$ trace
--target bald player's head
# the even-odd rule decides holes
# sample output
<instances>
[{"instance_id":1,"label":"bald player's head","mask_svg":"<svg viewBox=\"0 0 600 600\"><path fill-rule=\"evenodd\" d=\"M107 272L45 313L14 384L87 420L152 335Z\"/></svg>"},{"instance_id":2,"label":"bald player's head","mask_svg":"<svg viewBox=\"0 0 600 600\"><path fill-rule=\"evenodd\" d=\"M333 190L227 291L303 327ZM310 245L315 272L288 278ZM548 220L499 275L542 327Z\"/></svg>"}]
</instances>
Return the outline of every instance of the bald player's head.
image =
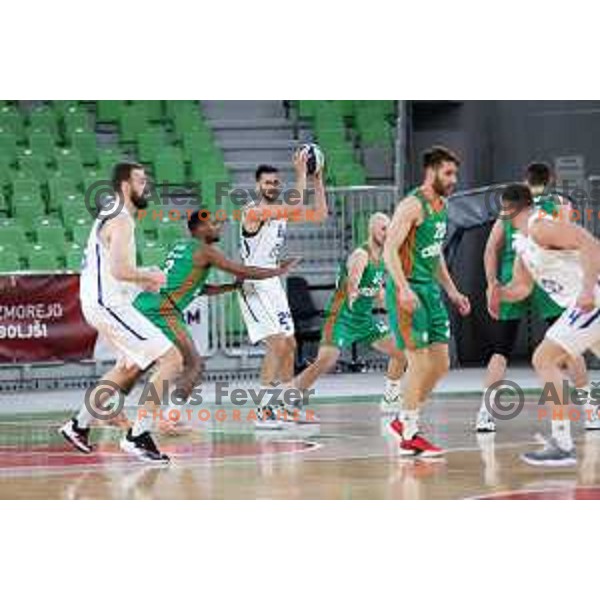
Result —
<instances>
[{"instance_id":1,"label":"bald player's head","mask_svg":"<svg viewBox=\"0 0 600 600\"><path fill-rule=\"evenodd\" d=\"M381 212L377 212L372 214L369 220L369 239L379 246L383 246L390 221L389 217L385 214Z\"/></svg>"}]
</instances>

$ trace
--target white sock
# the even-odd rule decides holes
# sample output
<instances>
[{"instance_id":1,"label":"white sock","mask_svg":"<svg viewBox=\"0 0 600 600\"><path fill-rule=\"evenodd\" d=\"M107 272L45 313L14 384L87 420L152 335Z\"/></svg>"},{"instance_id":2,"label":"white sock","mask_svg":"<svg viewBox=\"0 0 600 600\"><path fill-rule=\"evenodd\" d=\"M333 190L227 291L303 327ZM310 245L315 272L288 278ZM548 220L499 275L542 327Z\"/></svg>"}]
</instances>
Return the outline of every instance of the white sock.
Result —
<instances>
[{"instance_id":1,"label":"white sock","mask_svg":"<svg viewBox=\"0 0 600 600\"><path fill-rule=\"evenodd\" d=\"M90 413L87 408L85 403L81 408L76 417L78 427L80 428L87 429L90 425L94 419L94 418Z\"/></svg>"},{"instance_id":2,"label":"white sock","mask_svg":"<svg viewBox=\"0 0 600 600\"><path fill-rule=\"evenodd\" d=\"M393 401L401 395L401 379L393 380L387 377L386 376L385 382L384 397L389 401Z\"/></svg>"},{"instance_id":3,"label":"white sock","mask_svg":"<svg viewBox=\"0 0 600 600\"><path fill-rule=\"evenodd\" d=\"M152 419L150 415L146 415L137 418L133 425L132 430L132 435L135 437L140 435L146 432L150 431L152 423Z\"/></svg>"},{"instance_id":4,"label":"white sock","mask_svg":"<svg viewBox=\"0 0 600 600\"><path fill-rule=\"evenodd\" d=\"M481 411L485 411L489 413L488 407L486 405L485 398L489 388L485 388L483 391L481 407L480 409ZM488 404L493 408L494 407L494 403L496 392L497 394L498 389L497 389L490 392Z\"/></svg>"},{"instance_id":5,"label":"white sock","mask_svg":"<svg viewBox=\"0 0 600 600\"><path fill-rule=\"evenodd\" d=\"M406 439L411 439L418 431L419 410L403 410L401 413L401 421L404 426L404 430L403 437Z\"/></svg>"},{"instance_id":6,"label":"white sock","mask_svg":"<svg viewBox=\"0 0 600 600\"><path fill-rule=\"evenodd\" d=\"M563 450L570 451L573 447L573 441L571 435L570 419L552 419L552 436Z\"/></svg>"}]
</instances>

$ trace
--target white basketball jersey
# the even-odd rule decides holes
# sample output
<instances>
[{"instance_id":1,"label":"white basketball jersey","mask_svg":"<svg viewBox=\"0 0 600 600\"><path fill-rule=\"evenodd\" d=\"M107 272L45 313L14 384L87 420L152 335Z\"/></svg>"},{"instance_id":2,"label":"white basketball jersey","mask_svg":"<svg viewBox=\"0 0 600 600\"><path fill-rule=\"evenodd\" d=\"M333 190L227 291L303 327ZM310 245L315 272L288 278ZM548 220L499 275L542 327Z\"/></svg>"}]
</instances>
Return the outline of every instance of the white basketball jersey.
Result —
<instances>
[{"instance_id":1,"label":"white basketball jersey","mask_svg":"<svg viewBox=\"0 0 600 600\"><path fill-rule=\"evenodd\" d=\"M99 236L101 229L111 220L97 218L93 225L88 240L85 252L85 256L80 279L80 295L81 303L88 305L99 304L105 306L116 306L131 303L142 289L135 284L121 281L114 278L110 271L109 262L109 252ZM136 253L135 236L133 232L128 244L128 248L131 264L136 265ZM113 219L129 219L135 227L134 218L124 209Z\"/></svg>"},{"instance_id":2,"label":"white basketball jersey","mask_svg":"<svg viewBox=\"0 0 600 600\"><path fill-rule=\"evenodd\" d=\"M574 305L581 291L583 280L583 271L579 258L579 250L563 250L542 248L529 237L517 232L514 238L513 247L536 282L558 305L566 308ZM529 228L536 220L545 218L552 221L552 216L546 214L540 210L536 210L530 218L528 224ZM597 305L600 306L600 287L596 286L596 293Z\"/></svg>"},{"instance_id":3,"label":"white basketball jersey","mask_svg":"<svg viewBox=\"0 0 600 600\"><path fill-rule=\"evenodd\" d=\"M242 261L246 266L269 267L274 267L278 266L280 253L285 241L287 222L285 219L269 219L260 223L259 229L254 233L249 233L244 230L243 223L240 228L240 249ZM257 205L251 202L244 210L245 213Z\"/></svg>"}]
</instances>

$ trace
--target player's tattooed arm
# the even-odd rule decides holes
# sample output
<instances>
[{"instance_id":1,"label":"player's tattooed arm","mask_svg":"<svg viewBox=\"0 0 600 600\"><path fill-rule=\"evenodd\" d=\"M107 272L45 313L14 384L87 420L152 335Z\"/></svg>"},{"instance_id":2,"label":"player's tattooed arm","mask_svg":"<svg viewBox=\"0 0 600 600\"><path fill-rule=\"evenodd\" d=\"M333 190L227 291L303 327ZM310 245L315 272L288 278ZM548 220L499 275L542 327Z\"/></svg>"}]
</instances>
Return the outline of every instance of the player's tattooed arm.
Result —
<instances>
[{"instance_id":1,"label":"player's tattooed arm","mask_svg":"<svg viewBox=\"0 0 600 600\"><path fill-rule=\"evenodd\" d=\"M299 263L299 259L291 259L282 261L279 267L273 268L268 268L247 266L229 259L219 250L215 247L207 247L197 251L194 257L196 264L203 267L210 265L225 272L232 274L238 279L250 279L259 280L279 276L289 271Z\"/></svg>"},{"instance_id":2,"label":"player's tattooed arm","mask_svg":"<svg viewBox=\"0 0 600 600\"><path fill-rule=\"evenodd\" d=\"M159 269L145 270L139 269L135 263L135 257L131 257L129 251L130 241L134 234L134 228L129 220L121 218L114 218L107 223L101 233L103 239L109 248L109 269L114 278L120 281L135 283L147 291L158 291L165 281L166 277Z\"/></svg>"},{"instance_id":3,"label":"player's tattooed arm","mask_svg":"<svg viewBox=\"0 0 600 600\"><path fill-rule=\"evenodd\" d=\"M407 312L413 312L419 303L416 295L410 288L404 272L400 255L400 249L405 242L411 230L421 222L423 217L422 208L418 199L412 195L401 201L396 208L387 232L383 253L384 262L387 270L396 287L400 306Z\"/></svg>"},{"instance_id":4,"label":"player's tattooed arm","mask_svg":"<svg viewBox=\"0 0 600 600\"><path fill-rule=\"evenodd\" d=\"M348 305L351 310L352 306L359 294L359 287L362 276L369 260L368 254L363 248L359 248L353 251L347 260L347 273L348 271L347 287Z\"/></svg>"},{"instance_id":5,"label":"player's tattooed arm","mask_svg":"<svg viewBox=\"0 0 600 600\"><path fill-rule=\"evenodd\" d=\"M600 244L596 238L585 229L573 223L569 223L547 219L539 219L530 225L529 234L533 241L542 247L566 250L579 250L579 258L583 273L583 281L582 288L577 301L577 306L584 311L592 310L595 306L595 289L600 278Z\"/></svg>"}]
</instances>

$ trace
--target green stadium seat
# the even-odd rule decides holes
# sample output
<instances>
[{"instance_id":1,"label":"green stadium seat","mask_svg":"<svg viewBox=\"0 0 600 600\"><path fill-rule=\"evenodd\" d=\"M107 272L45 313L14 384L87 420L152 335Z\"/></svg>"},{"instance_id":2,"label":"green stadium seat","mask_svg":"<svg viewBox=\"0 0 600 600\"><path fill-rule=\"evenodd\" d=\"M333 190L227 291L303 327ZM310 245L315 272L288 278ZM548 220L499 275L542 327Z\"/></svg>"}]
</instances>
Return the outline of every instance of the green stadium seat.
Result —
<instances>
[{"instance_id":1,"label":"green stadium seat","mask_svg":"<svg viewBox=\"0 0 600 600\"><path fill-rule=\"evenodd\" d=\"M137 137L137 154L138 160L144 163L153 163L157 155L165 144L165 137L163 129L154 129L141 132Z\"/></svg>"},{"instance_id":2,"label":"green stadium seat","mask_svg":"<svg viewBox=\"0 0 600 600\"><path fill-rule=\"evenodd\" d=\"M56 174L48 180L49 201L48 206L50 210L57 210L62 201L68 197L79 194L76 182L71 179L60 174Z\"/></svg>"},{"instance_id":3,"label":"green stadium seat","mask_svg":"<svg viewBox=\"0 0 600 600\"><path fill-rule=\"evenodd\" d=\"M145 113L148 120L154 121L158 121L163 119L163 101L159 100L137 100L132 102L132 106L142 107Z\"/></svg>"},{"instance_id":4,"label":"green stadium seat","mask_svg":"<svg viewBox=\"0 0 600 600\"><path fill-rule=\"evenodd\" d=\"M45 219L41 219L40 223L36 227L35 232L37 242L50 248L54 249L57 254L62 255L66 241L65 230L62 224L53 220Z\"/></svg>"},{"instance_id":5,"label":"green stadium seat","mask_svg":"<svg viewBox=\"0 0 600 600\"><path fill-rule=\"evenodd\" d=\"M120 100L98 100L96 104L96 113L97 121L108 123L117 123L119 120L122 108L124 105L124 101Z\"/></svg>"},{"instance_id":6,"label":"green stadium seat","mask_svg":"<svg viewBox=\"0 0 600 600\"><path fill-rule=\"evenodd\" d=\"M42 157L46 165L47 165L53 162L55 150L55 141L51 133L39 131L35 131L29 133L29 147L33 154L34 155Z\"/></svg>"},{"instance_id":7,"label":"green stadium seat","mask_svg":"<svg viewBox=\"0 0 600 600\"><path fill-rule=\"evenodd\" d=\"M56 115L52 108L46 105L42 105L34 108L29 115L29 125L30 129L35 129L48 132L52 135L54 139L58 138L59 130Z\"/></svg>"},{"instance_id":8,"label":"green stadium seat","mask_svg":"<svg viewBox=\"0 0 600 600\"><path fill-rule=\"evenodd\" d=\"M126 105L122 108L119 121L120 142L133 143L139 134L146 130L148 126L148 121L145 108L143 107L132 105Z\"/></svg>"},{"instance_id":9,"label":"green stadium seat","mask_svg":"<svg viewBox=\"0 0 600 600\"><path fill-rule=\"evenodd\" d=\"M70 195L62 199L58 206L58 212L63 223L67 229L72 230L71 224L72 225L82 219L82 223L90 224L93 218L88 209L85 202L85 197L81 194L76 195Z\"/></svg>"},{"instance_id":10,"label":"green stadium seat","mask_svg":"<svg viewBox=\"0 0 600 600\"><path fill-rule=\"evenodd\" d=\"M10 165L9 158L1 153L0 154L0 189L8 187L11 182L16 178L15 173L13 169Z\"/></svg>"},{"instance_id":11,"label":"green stadium seat","mask_svg":"<svg viewBox=\"0 0 600 600\"><path fill-rule=\"evenodd\" d=\"M13 181L12 188L12 205L14 209L16 202L38 201L40 204L42 200L40 185L38 181L32 179L18 178Z\"/></svg>"},{"instance_id":12,"label":"green stadium seat","mask_svg":"<svg viewBox=\"0 0 600 600\"><path fill-rule=\"evenodd\" d=\"M75 224L72 228L72 241L84 247L86 247L92 224L90 221L86 223L81 223Z\"/></svg>"},{"instance_id":13,"label":"green stadium seat","mask_svg":"<svg viewBox=\"0 0 600 600\"><path fill-rule=\"evenodd\" d=\"M308 119L312 119L315 114L317 106L317 101L311 100L299 100L298 103L298 113L300 118Z\"/></svg>"},{"instance_id":14,"label":"green stadium seat","mask_svg":"<svg viewBox=\"0 0 600 600\"><path fill-rule=\"evenodd\" d=\"M14 249L9 246L4 245L0 247L0 272L5 273L13 272L21 270L21 266L18 253Z\"/></svg>"},{"instance_id":15,"label":"green stadium seat","mask_svg":"<svg viewBox=\"0 0 600 600\"><path fill-rule=\"evenodd\" d=\"M83 166L79 154L76 150L65 148L60 148L55 156L57 171L64 177L70 178L79 185L82 183L84 174Z\"/></svg>"},{"instance_id":16,"label":"green stadium seat","mask_svg":"<svg viewBox=\"0 0 600 600\"><path fill-rule=\"evenodd\" d=\"M81 226L83 231L83 226L85 226L88 233L91 228L93 221L89 214L82 214L67 210L65 210L61 215L61 219L65 229L71 238L73 238L74 227ZM85 240L87 243L87 235Z\"/></svg>"},{"instance_id":17,"label":"green stadium seat","mask_svg":"<svg viewBox=\"0 0 600 600\"><path fill-rule=\"evenodd\" d=\"M0 129L0 152L7 160L9 164L16 162L17 152L17 138L16 134L11 131L4 129Z\"/></svg>"},{"instance_id":18,"label":"green stadium seat","mask_svg":"<svg viewBox=\"0 0 600 600\"><path fill-rule=\"evenodd\" d=\"M185 174L185 166L181 149L174 147L165 147L158 153L154 162L154 172L156 183L160 185L165 183L172 184L180 184L184 183L186 179Z\"/></svg>"},{"instance_id":19,"label":"green stadium seat","mask_svg":"<svg viewBox=\"0 0 600 600\"><path fill-rule=\"evenodd\" d=\"M66 269L73 271L80 272L84 253L84 249L81 245L74 243L66 245L64 252L65 252L65 265Z\"/></svg>"},{"instance_id":20,"label":"green stadium seat","mask_svg":"<svg viewBox=\"0 0 600 600\"><path fill-rule=\"evenodd\" d=\"M17 108L11 105L6 105L0 108L0 129L14 133L17 137L17 141L22 141L24 138L24 131L25 131L22 114L17 109Z\"/></svg>"},{"instance_id":21,"label":"green stadium seat","mask_svg":"<svg viewBox=\"0 0 600 600\"><path fill-rule=\"evenodd\" d=\"M197 101L191 100L164 100L165 105L165 109L166 115L171 119L175 118L175 114L185 112L193 112L198 110L198 105Z\"/></svg>"},{"instance_id":22,"label":"green stadium seat","mask_svg":"<svg viewBox=\"0 0 600 600\"><path fill-rule=\"evenodd\" d=\"M115 164L119 163L123 158L123 154L122 150L116 147L100 147L98 150L98 167L100 172L108 174L111 174Z\"/></svg>"},{"instance_id":23,"label":"green stadium seat","mask_svg":"<svg viewBox=\"0 0 600 600\"><path fill-rule=\"evenodd\" d=\"M0 239L3 246L14 249L22 257L28 246L28 242L23 227L13 219L0 220Z\"/></svg>"},{"instance_id":24,"label":"green stadium seat","mask_svg":"<svg viewBox=\"0 0 600 600\"><path fill-rule=\"evenodd\" d=\"M90 130L89 115L84 111L72 111L66 113L63 120L64 124L65 136L68 142L72 143L74 134L79 130L89 132Z\"/></svg>"},{"instance_id":25,"label":"green stadium seat","mask_svg":"<svg viewBox=\"0 0 600 600\"><path fill-rule=\"evenodd\" d=\"M5 218L10 210L10 206L4 194L0 190L0 218Z\"/></svg>"},{"instance_id":26,"label":"green stadium seat","mask_svg":"<svg viewBox=\"0 0 600 600\"><path fill-rule=\"evenodd\" d=\"M13 200L13 216L19 224L21 224L25 231L32 231L37 228L37 224L46 216L45 206L41 200L24 200L21 198L15 197Z\"/></svg>"},{"instance_id":27,"label":"green stadium seat","mask_svg":"<svg viewBox=\"0 0 600 600\"><path fill-rule=\"evenodd\" d=\"M18 156L18 168L22 176L35 180L41 183L46 183L49 175L49 170L47 166L45 157L37 154L30 149L26 149Z\"/></svg>"},{"instance_id":28,"label":"green stadium seat","mask_svg":"<svg viewBox=\"0 0 600 600\"><path fill-rule=\"evenodd\" d=\"M59 257L53 249L39 244L34 244L30 248L26 258L28 265L30 271L49 271L56 270L61 268Z\"/></svg>"},{"instance_id":29,"label":"green stadium seat","mask_svg":"<svg viewBox=\"0 0 600 600\"><path fill-rule=\"evenodd\" d=\"M72 146L79 154L84 165L96 165L98 157L97 142L95 133L80 128L76 128L72 132L70 137Z\"/></svg>"},{"instance_id":30,"label":"green stadium seat","mask_svg":"<svg viewBox=\"0 0 600 600\"><path fill-rule=\"evenodd\" d=\"M59 119L62 119L67 112L81 112L85 110L76 100L54 100L50 102L55 113Z\"/></svg>"}]
</instances>

